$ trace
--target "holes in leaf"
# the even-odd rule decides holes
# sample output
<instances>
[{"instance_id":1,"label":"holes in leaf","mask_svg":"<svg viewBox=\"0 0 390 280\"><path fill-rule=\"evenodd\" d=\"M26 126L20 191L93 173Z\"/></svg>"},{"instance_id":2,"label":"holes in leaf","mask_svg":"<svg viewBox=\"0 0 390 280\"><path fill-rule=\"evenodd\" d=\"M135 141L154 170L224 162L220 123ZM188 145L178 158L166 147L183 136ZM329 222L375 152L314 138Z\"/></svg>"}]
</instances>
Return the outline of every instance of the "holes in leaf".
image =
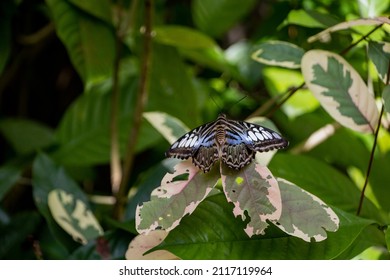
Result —
<instances>
[{"instance_id":1,"label":"holes in leaf","mask_svg":"<svg viewBox=\"0 0 390 280\"><path fill-rule=\"evenodd\" d=\"M182 173L184 174L180 174L174 177L171 182L182 181L187 181L189 177L189 173Z\"/></svg>"}]
</instances>

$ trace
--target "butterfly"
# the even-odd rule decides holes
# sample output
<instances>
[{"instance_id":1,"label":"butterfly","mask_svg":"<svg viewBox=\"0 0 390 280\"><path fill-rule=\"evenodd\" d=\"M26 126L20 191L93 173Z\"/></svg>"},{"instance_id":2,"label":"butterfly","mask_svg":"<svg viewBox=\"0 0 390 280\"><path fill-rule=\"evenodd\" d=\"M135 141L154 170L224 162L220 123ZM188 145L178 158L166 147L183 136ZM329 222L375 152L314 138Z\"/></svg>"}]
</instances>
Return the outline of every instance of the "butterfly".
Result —
<instances>
[{"instance_id":1,"label":"butterfly","mask_svg":"<svg viewBox=\"0 0 390 280\"><path fill-rule=\"evenodd\" d=\"M187 133L174 142L166 153L166 157L172 157L182 159L192 158L193 163L205 173L209 171L215 162L219 160L226 164L228 167L239 170L251 162L255 156L256 152L266 152L275 149L287 148L289 142L278 133L266 127L243 121L230 120L224 114L220 114L215 121L207 123L196 128Z\"/></svg>"}]
</instances>

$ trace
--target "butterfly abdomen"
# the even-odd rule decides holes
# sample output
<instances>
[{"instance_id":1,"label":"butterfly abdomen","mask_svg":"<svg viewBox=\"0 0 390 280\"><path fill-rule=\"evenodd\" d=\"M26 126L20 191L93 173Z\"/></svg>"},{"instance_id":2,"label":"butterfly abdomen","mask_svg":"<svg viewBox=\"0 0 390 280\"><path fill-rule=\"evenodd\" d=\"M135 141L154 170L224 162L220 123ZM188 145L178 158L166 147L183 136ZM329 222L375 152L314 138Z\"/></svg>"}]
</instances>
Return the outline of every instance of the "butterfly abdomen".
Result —
<instances>
[{"instance_id":1,"label":"butterfly abdomen","mask_svg":"<svg viewBox=\"0 0 390 280\"><path fill-rule=\"evenodd\" d=\"M222 124L216 127L216 136L215 134L216 141L219 147L221 147L225 144L226 138L226 131Z\"/></svg>"}]
</instances>

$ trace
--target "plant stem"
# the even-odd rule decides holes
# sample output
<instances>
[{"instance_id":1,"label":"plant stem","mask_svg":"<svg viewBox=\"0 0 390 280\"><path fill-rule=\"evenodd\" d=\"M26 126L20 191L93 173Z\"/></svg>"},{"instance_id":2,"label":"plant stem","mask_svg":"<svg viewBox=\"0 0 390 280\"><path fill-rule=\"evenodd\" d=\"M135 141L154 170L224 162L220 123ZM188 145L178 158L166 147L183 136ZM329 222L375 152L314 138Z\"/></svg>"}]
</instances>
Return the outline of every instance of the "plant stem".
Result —
<instances>
[{"instance_id":1,"label":"plant stem","mask_svg":"<svg viewBox=\"0 0 390 280\"><path fill-rule=\"evenodd\" d=\"M350 46L339 53L340 55L344 55L348 52L354 47L360 43L362 41L366 39L370 35L380 28L381 28L383 24L381 24L375 27L369 32L360 38L359 40L352 44Z\"/></svg>"},{"instance_id":2,"label":"plant stem","mask_svg":"<svg viewBox=\"0 0 390 280\"><path fill-rule=\"evenodd\" d=\"M113 85L111 99L111 105L110 128L111 143L110 160L111 182L112 192L115 196L119 189L122 176L122 171L120 159L119 136L118 121L119 107L120 91L119 86L119 82L120 62L122 50L122 41L123 37L120 30L121 26L122 17L120 15L118 25L116 29L115 55L113 75Z\"/></svg>"},{"instance_id":3,"label":"plant stem","mask_svg":"<svg viewBox=\"0 0 390 280\"><path fill-rule=\"evenodd\" d=\"M380 129L381 124L381 120L384 110L384 106L382 103L382 106L378 122L378 125L375 132L374 141L370 156L369 162L365 178L364 186L363 186L360 197L358 209L356 214L359 216L362 208L364 197L365 191L367 187L372 165L373 163L374 155L377 143L378 134Z\"/></svg>"},{"instance_id":4,"label":"plant stem","mask_svg":"<svg viewBox=\"0 0 390 280\"><path fill-rule=\"evenodd\" d=\"M363 203L365 191L368 184L368 179L370 174L374 156L374 154L377 142L378 135L380 128L381 124L381 120L384 112L384 105L382 102L382 105L380 113L377 127L375 133L373 147L371 151L369 163L366 174L365 181L361 194L357 211L357 215L360 215ZM388 61L388 67L386 85L388 85L390 80L390 61Z\"/></svg>"},{"instance_id":5,"label":"plant stem","mask_svg":"<svg viewBox=\"0 0 390 280\"><path fill-rule=\"evenodd\" d=\"M142 119L142 114L146 105L148 96L150 71L152 50L152 28L153 6L153 0L145 0L145 22L144 41L143 54L141 68L139 85L137 93L137 99L134 114L133 122L130 129L130 134L127 146L123 169L123 174L119 189L116 198L116 202L114 210L114 217L119 220L123 215L124 207L127 199L127 187L134 163L135 148L137 143Z\"/></svg>"}]
</instances>

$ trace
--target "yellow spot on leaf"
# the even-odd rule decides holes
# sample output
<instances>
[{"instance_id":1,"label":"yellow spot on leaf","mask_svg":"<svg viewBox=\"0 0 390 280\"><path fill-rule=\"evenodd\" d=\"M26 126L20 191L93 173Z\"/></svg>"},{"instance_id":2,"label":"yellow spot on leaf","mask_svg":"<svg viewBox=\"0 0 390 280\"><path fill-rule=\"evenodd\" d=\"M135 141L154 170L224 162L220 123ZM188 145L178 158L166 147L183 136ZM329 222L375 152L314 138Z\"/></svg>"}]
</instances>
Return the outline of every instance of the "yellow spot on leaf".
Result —
<instances>
[{"instance_id":1,"label":"yellow spot on leaf","mask_svg":"<svg viewBox=\"0 0 390 280\"><path fill-rule=\"evenodd\" d=\"M241 177L236 177L235 181L237 185L241 185L244 181L245 180Z\"/></svg>"}]
</instances>

